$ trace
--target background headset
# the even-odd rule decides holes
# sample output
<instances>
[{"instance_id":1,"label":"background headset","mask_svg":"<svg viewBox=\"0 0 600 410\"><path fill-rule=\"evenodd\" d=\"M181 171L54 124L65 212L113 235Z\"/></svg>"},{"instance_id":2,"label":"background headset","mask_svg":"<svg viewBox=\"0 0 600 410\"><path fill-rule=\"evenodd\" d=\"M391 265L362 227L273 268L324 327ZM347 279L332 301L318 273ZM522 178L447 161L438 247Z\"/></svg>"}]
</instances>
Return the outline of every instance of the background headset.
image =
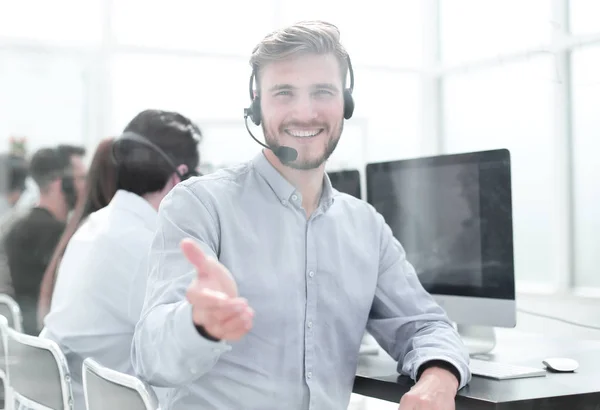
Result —
<instances>
[{"instance_id":1,"label":"background headset","mask_svg":"<svg viewBox=\"0 0 600 410\"><path fill-rule=\"evenodd\" d=\"M65 198L67 205L70 210L74 209L77 203L78 195L75 183L75 179L72 173L72 169L71 160L69 156L67 159L67 168L63 172L62 176L60 177L61 181L61 190ZM64 156L58 148L54 148L54 153L55 157L60 161L64 161Z\"/></svg>"},{"instance_id":2,"label":"background headset","mask_svg":"<svg viewBox=\"0 0 600 410\"><path fill-rule=\"evenodd\" d=\"M112 144L112 157L115 164L123 163L121 162L117 153L117 147L121 141L133 141L149 148L160 156L180 179L182 181L194 176L202 175L196 169L189 169L184 173L182 174L174 162L162 149L145 137L137 133L127 131L120 135Z\"/></svg>"},{"instance_id":3,"label":"background headset","mask_svg":"<svg viewBox=\"0 0 600 410\"><path fill-rule=\"evenodd\" d=\"M261 123L262 117L260 96L254 94L254 85L256 81L256 66L253 67L249 82L249 93L251 104L248 108L244 109L244 117L246 128L251 137L258 143L264 147L272 150L277 157L284 163L294 161L297 157L297 151L290 147L282 146L273 148L261 142L253 135L248 126L248 117L258 127ZM346 58L350 82L349 87L343 90L344 110L343 116L346 120L351 118L353 114L355 106L352 94L354 87L354 75L351 60L348 54Z\"/></svg>"},{"instance_id":4,"label":"background headset","mask_svg":"<svg viewBox=\"0 0 600 410\"><path fill-rule=\"evenodd\" d=\"M64 175L61 179L61 189L65 197L69 209L74 209L77 202L78 197L75 185L74 177L71 175Z\"/></svg>"}]
</instances>

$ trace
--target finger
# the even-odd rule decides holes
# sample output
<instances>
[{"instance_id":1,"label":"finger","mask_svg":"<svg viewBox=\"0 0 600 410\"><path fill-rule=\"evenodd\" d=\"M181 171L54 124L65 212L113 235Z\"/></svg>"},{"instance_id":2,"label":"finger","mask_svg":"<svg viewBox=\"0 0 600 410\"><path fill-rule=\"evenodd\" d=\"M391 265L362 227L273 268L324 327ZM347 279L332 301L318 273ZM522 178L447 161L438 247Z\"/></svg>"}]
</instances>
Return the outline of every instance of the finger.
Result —
<instances>
[{"instance_id":1,"label":"finger","mask_svg":"<svg viewBox=\"0 0 600 410\"><path fill-rule=\"evenodd\" d=\"M411 399L411 396L405 393L401 399L400 401L398 410L414 410L418 409L416 406L415 402Z\"/></svg>"},{"instance_id":2,"label":"finger","mask_svg":"<svg viewBox=\"0 0 600 410\"><path fill-rule=\"evenodd\" d=\"M252 328L253 322L253 311L249 308L242 313L237 315L222 323L220 327L223 337L229 340L238 340L247 333Z\"/></svg>"},{"instance_id":3,"label":"finger","mask_svg":"<svg viewBox=\"0 0 600 410\"><path fill-rule=\"evenodd\" d=\"M220 322L225 322L230 318L241 314L249 308L248 304L246 300L242 298L237 298L233 299L230 299L221 304L219 308L210 309L207 313L209 315L217 321Z\"/></svg>"},{"instance_id":4,"label":"finger","mask_svg":"<svg viewBox=\"0 0 600 410\"><path fill-rule=\"evenodd\" d=\"M181 240L180 246L185 256L189 262L193 264L198 271L199 274L202 271L206 264L207 259L206 256L199 245L196 242L189 238Z\"/></svg>"},{"instance_id":5,"label":"finger","mask_svg":"<svg viewBox=\"0 0 600 410\"><path fill-rule=\"evenodd\" d=\"M188 289L187 296L188 301L194 306L204 310L221 308L223 306L227 305L232 299L223 292L198 286L193 286Z\"/></svg>"}]
</instances>

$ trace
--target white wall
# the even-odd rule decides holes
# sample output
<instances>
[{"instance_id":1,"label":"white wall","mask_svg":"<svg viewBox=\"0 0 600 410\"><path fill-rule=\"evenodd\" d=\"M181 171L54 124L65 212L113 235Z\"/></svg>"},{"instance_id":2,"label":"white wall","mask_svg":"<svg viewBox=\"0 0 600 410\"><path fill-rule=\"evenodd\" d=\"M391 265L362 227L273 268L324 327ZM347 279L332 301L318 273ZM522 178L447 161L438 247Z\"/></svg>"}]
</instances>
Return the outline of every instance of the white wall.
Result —
<instances>
[{"instance_id":1,"label":"white wall","mask_svg":"<svg viewBox=\"0 0 600 410\"><path fill-rule=\"evenodd\" d=\"M584 287L600 287L600 46L580 49L573 54L573 113L574 179L575 229L575 253L576 285Z\"/></svg>"}]
</instances>

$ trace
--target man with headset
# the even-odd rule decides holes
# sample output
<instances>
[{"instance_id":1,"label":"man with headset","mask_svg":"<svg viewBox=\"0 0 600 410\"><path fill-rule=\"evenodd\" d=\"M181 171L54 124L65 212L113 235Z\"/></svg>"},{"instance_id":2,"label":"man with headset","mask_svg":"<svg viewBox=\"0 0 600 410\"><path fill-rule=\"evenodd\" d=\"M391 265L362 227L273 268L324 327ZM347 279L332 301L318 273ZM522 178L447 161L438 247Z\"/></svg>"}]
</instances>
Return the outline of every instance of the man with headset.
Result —
<instances>
[{"instance_id":1,"label":"man with headset","mask_svg":"<svg viewBox=\"0 0 600 410\"><path fill-rule=\"evenodd\" d=\"M24 333L35 335L39 333L36 316L41 279L64 229L69 212L73 209L85 186L86 169L83 160L85 148L68 145L60 145L55 148L44 148L37 151L30 160L30 172L40 191L38 204L13 224L4 239L7 260L16 300L19 304L23 315Z\"/></svg>"},{"instance_id":2,"label":"man with headset","mask_svg":"<svg viewBox=\"0 0 600 410\"><path fill-rule=\"evenodd\" d=\"M113 142L110 151L113 170L103 170L107 184L117 188L107 206L91 213L81 224L68 243L60 264L49 313L45 318L41 336L56 341L65 354L71 371L75 410L85 409L81 371L83 358L92 357L107 367L124 373L133 374L130 357L132 336L144 301L147 256L156 226L157 212L162 199L175 185L195 174L199 161L198 145L201 138L200 129L189 119L178 113L158 110L145 110L136 115L125 128L124 132Z\"/></svg>"},{"instance_id":3,"label":"man with headset","mask_svg":"<svg viewBox=\"0 0 600 410\"><path fill-rule=\"evenodd\" d=\"M250 60L257 89L251 91L252 104L245 115L263 128L268 148L246 164L181 183L163 201L150 254L150 268L144 309L134 337L132 360L139 376L153 385L173 388L162 409L346 409L351 394L362 336L366 327L386 351L399 361L399 370L418 381L409 393L404 395L400 410L453 410L455 393L470 380L467 351L445 314L422 287L401 246L381 216L367 203L333 190L323 168L341 137L344 120L353 116L352 74L349 87L344 81L352 65L340 41L338 28L323 22L303 22L271 33L257 45Z\"/></svg>"},{"instance_id":4,"label":"man with headset","mask_svg":"<svg viewBox=\"0 0 600 410\"><path fill-rule=\"evenodd\" d=\"M0 155L0 177L2 180L0 203L4 203L6 208L6 212L0 212L0 292L14 297L14 291L4 245L4 238L6 234L11 228L14 222L19 218L20 214L17 208L17 204L26 188L26 182L29 172L29 166L25 158L14 154ZM4 208L1 204L0 208Z\"/></svg>"}]
</instances>

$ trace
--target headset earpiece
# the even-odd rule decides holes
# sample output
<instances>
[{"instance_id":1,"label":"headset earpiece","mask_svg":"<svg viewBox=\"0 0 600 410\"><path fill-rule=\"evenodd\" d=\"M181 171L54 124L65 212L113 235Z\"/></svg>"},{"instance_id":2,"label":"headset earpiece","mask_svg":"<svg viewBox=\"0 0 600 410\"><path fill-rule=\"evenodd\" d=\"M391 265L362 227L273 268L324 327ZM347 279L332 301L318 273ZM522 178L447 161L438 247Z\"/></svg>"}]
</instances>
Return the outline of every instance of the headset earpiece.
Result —
<instances>
[{"instance_id":1,"label":"headset earpiece","mask_svg":"<svg viewBox=\"0 0 600 410\"><path fill-rule=\"evenodd\" d=\"M256 125L260 125L262 113L261 112L260 97L255 97L252 102L248 110L247 109L247 113L252 122Z\"/></svg>"},{"instance_id":2,"label":"headset earpiece","mask_svg":"<svg viewBox=\"0 0 600 410\"><path fill-rule=\"evenodd\" d=\"M64 195L68 205L71 210L75 207L77 200L77 194L75 186L74 178L71 176L64 176L61 180L61 189Z\"/></svg>"},{"instance_id":3,"label":"headset earpiece","mask_svg":"<svg viewBox=\"0 0 600 410\"><path fill-rule=\"evenodd\" d=\"M346 120L351 118L353 114L354 108L354 102L352 94L352 91L349 89L345 89L343 93L344 101L344 117Z\"/></svg>"},{"instance_id":4,"label":"headset earpiece","mask_svg":"<svg viewBox=\"0 0 600 410\"><path fill-rule=\"evenodd\" d=\"M255 96L253 87L256 73L254 67L249 80L249 94L252 102L250 107L244 110L245 116L250 118L253 123L257 126L261 124L261 118L262 116L260 100L260 96ZM344 113L343 114L345 119L350 119L353 114L355 106L354 100L352 95L354 86L354 73L349 55L347 58L350 83L349 87L343 90Z\"/></svg>"}]
</instances>

